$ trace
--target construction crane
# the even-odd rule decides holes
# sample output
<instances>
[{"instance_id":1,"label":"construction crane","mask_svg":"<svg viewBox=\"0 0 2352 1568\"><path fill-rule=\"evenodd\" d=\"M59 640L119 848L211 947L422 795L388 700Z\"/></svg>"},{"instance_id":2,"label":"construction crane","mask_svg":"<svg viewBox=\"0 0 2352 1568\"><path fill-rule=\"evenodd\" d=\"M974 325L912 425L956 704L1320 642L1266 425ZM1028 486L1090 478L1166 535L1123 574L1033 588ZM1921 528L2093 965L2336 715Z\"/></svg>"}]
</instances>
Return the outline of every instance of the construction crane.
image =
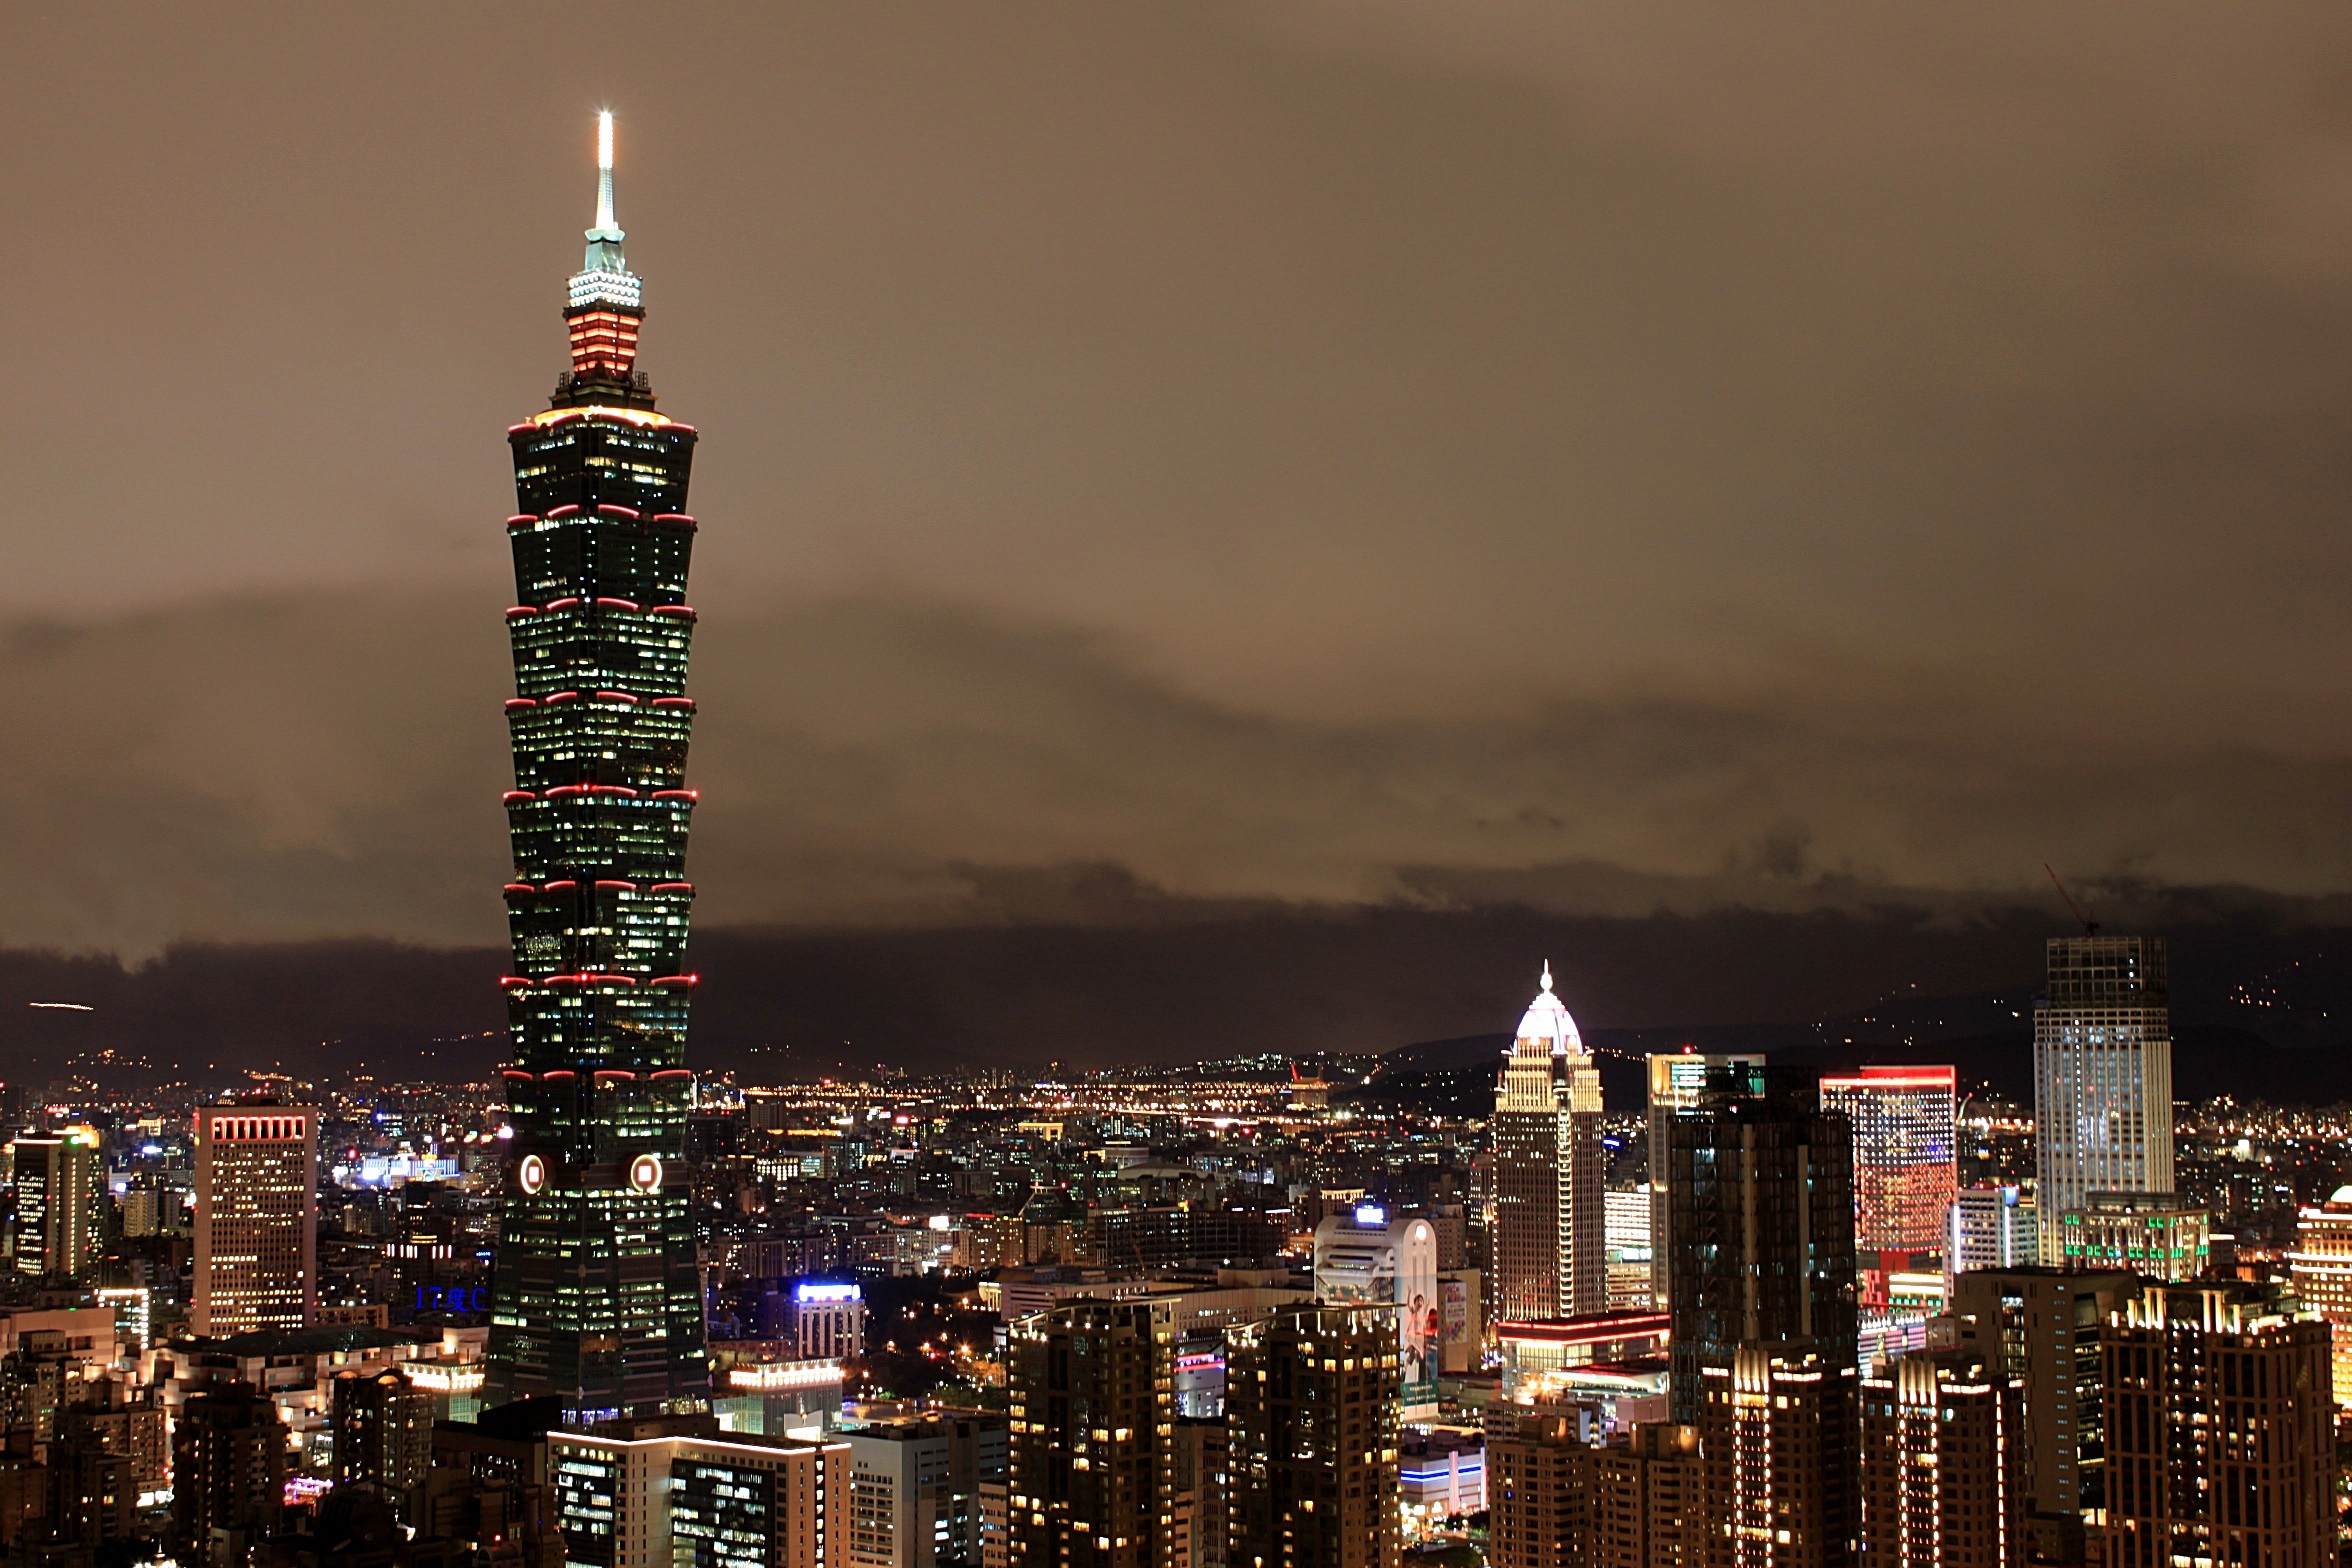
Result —
<instances>
[{"instance_id":1,"label":"construction crane","mask_svg":"<svg viewBox=\"0 0 2352 1568\"><path fill-rule=\"evenodd\" d=\"M2098 922L2089 919L2068 891L2050 864L2045 862L2045 870L2071 913L2082 927L2085 936L2095 936L2099 928Z\"/></svg>"}]
</instances>

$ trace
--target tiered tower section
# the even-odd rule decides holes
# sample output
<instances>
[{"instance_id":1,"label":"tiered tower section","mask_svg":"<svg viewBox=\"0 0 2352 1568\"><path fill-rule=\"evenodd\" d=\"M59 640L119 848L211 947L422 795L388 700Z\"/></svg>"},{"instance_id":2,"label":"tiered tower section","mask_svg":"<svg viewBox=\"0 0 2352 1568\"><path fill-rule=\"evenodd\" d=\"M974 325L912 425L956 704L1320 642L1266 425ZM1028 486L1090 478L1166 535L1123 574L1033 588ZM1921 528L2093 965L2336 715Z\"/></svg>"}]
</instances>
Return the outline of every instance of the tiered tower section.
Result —
<instances>
[{"instance_id":1,"label":"tiered tower section","mask_svg":"<svg viewBox=\"0 0 2352 1568\"><path fill-rule=\"evenodd\" d=\"M514 971L505 979L514 1061L504 1072L515 1135L496 1264L488 1391L502 1398L556 1395L580 1418L701 1409L710 1392L698 1274L683 1153L693 1082L683 1057L694 978L683 967L693 889L683 873L694 794L684 783L694 704L685 689L695 613L685 600L695 520L685 512L696 430L662 415L635 358L642 296L613 215L611 116L600 122L599 214L566 304L572 355L547 411L510 428L518 508L508 522L517 586L508 618L517 693L507 704L516 786L505 795L515 870L506 888Z\"/></svg>"}]
</instances>

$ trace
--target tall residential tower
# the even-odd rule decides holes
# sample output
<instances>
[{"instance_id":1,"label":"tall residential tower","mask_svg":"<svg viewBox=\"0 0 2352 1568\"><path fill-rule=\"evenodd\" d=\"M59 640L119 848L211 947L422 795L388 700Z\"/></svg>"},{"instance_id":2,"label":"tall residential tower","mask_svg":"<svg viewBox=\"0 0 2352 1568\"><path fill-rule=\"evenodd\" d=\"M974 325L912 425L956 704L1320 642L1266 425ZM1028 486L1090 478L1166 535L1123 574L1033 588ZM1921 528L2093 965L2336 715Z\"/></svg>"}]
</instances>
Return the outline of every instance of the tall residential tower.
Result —
<instances>
[{"instance_id":1,"label":"tall residential tower","mask_svg":"<svg viewBox=\"0 0 2352 1568\"><path fill-rule=\"evenodd\" d=\"M1522 1019L1499 1080L1492 1132L1494 1223L1492 1258L1496 1318L1536 1320L1603 1312L1607 1303L1606 1229L1601 1140L1602 1096L1597 1067L1572 1018L1556 995L1547 963L1537 996Z\"/></svg>"},{"instance_id":2,"label":"tall residential tower","mask_svg":"<svg viewBox=\"0 0 2352 1568\"><path fill-rule=\"evenodd\" d=\"M695 612L684 602L695 523L685 510L696 431L658 412L646 375L633 366L642 311L640 280L628 270L613 209L611 116L600 122L598 214L565 307L572 356L546 411L509 429L518 504L507 525L515 566L515 604L507 611L517 691L507 704L516 786L505 794L515 871L506 888L515 970L505 979L514 1059L504 1076L516 1134L495 1269L488 1391L495 1397L558 1396L575 1416L693 1410L707 1401L709 1381L683 1148L692 1081L683 1060L692 977L682 967L693 890L683 873L693 796L683 778L694 704L684 691Z\"/></svg>"}]
</instances>

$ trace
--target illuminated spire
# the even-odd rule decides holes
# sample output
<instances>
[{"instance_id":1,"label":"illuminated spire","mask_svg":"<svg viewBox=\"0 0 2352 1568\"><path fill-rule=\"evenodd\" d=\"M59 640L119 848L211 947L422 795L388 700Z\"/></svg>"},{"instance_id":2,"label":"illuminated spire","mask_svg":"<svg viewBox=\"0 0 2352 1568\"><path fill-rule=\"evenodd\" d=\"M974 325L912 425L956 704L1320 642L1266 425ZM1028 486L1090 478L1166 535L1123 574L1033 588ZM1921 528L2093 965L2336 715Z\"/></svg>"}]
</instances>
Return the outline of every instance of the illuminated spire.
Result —
<instances>
[{"instance_id":1,"label":"illuminated spire","mask_svg":"<svg viewBox=\"0 0 2352 1568\"><path fill-rule=\"evenodd\" d=\"M584 236L591 241L609 241L616 245L626 237L618 227L615 212L613 181L614 127L612 113L608 110L600 112L598 126L598 154L599 186L595 224Z\"/></svg>"},{"instance_id":2,"label":"illuminated spire","mask_svg":"<svg viewBox=\"0 0 2352 1568\"><path fill-rule=\"evenodd\" d=\"M596 224L585 233L587 244L583 268L570 279L566 315L570 325L574 374L580 378L627 382L633 370L638 320L642 313L642 282L629 269L621 247L625 236L615 218L612 176L614 148L613 116L606 110L598 118L598 194Z\"/></svg>"}]
</instances>

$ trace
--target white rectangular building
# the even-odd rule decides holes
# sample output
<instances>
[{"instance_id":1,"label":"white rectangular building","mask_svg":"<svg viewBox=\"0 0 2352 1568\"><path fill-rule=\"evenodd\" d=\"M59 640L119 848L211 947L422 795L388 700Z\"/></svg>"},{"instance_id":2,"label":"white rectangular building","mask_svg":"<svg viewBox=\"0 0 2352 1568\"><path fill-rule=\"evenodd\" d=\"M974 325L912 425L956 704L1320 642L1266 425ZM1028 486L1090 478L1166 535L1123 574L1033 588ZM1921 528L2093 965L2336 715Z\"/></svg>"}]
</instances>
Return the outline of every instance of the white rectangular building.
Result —
<instances>
[{"instance_id":1,"label":"white rectangular building","mask_svg":"<svg viewBox=\"0 0 2352 1568\"><path fill-rule=\"evenodd\" d=\"M2049 941L2047 997L2036 1006L2034 1025L2038 1209L2050 1222L2090 1207L2094 1192L2170 1194L2174 1189L2171 1049L2166 950L2161 938L2087 936ZM2045 1222L2040 1233L2041 1261L2054 1266L2065 1261L2062 1224Z\"/></svg>"},{"instance_id":2,"label":"white rectangular building","mask_svg":"<svg viewBox=\"0 0 2352 1568\"><path fill-rule=\"evenodd\" d=\"M1409 1421L1433 1419L1438 1409L1437 1387L1443 1334L1434 1227L1422 1217L1391 1220L1380 1206L1363 1203L1348 1214L1327 1219L1316 1229L1314 1244L1315 1300L1326 1305L1380 1305L1396 1309L1400 1347L1402 1419Z\"/></svg>"}]
</instances>

